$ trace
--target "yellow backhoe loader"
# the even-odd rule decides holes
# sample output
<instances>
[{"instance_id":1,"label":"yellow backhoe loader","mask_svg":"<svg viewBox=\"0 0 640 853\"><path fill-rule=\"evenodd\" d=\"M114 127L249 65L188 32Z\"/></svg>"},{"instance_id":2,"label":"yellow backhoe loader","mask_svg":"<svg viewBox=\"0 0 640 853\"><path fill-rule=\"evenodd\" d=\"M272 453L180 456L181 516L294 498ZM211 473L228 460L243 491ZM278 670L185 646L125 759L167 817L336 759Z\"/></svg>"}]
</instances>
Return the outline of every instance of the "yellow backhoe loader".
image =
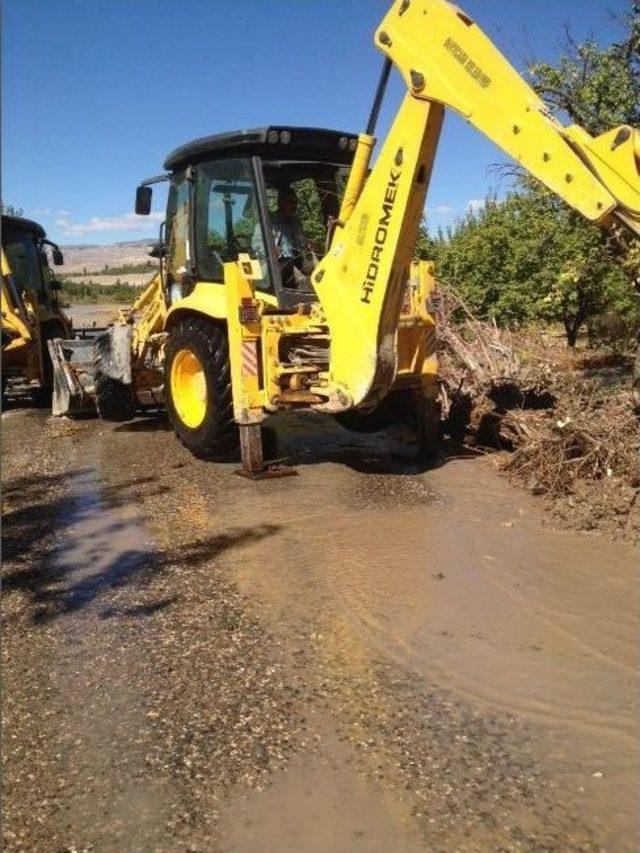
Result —
<instances>
[{"instance_id":1,"label":"yellow backhoe loader","mask_svg":"<svg viewBox=\"0 0 640 853\"><path fill-rule=\"evenodd\" d=\"M58 246L46 239L45 231L39 224L21 217L2 215L1 226L2 264L1 306L2 368L2 395L8 385L19 381L24 389L39 397L47 397L52 391L53 374L47 346L49 340L55 338L70 338L73 334L71 322L59 306L58 295L59 286L49 265L48 251L55 265L63 264L63 256Z\"/></svg>"},{"instance_id":2,"label":"yellow backhoe loader","mask_svg":"<svg viewBox=\"0 0 640 853\"><path fill-rule=\"evenodd\" d=\"M640 235L640 134L632 127L618 127L595 139L578 126L563 127L467 14L445 0L396 0L375 33L375 44L386 56L366 131L360 134L281 126L218 135L195 140L175 150L166 160L164 174L141 183L136 194L136 213L150 213L153 182L170 181L166 220L161 229L162 262L158 295L166 309L156 335L154 370L163 366L167 410L177 436L195 455L222 459L240 444L244 473L251 478L275 473L263 466L260 424L269 414L285 408L312 408L362 424L376 419L396 395L414 412L422 450L432 451L438 427L432 266L411 261L446 107L456 111L583 216L607 230L623 248ZM372 166L375 128L389 73L394 64L406 83L407 93Z\"/></svg>"}]
</instances>

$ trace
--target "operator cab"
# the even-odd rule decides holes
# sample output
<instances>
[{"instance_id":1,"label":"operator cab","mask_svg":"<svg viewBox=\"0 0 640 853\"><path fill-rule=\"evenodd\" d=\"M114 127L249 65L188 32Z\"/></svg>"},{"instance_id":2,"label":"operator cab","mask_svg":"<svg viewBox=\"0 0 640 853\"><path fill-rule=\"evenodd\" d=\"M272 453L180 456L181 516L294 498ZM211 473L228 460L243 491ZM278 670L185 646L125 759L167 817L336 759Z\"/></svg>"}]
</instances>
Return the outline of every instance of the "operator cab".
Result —
<instances>
[{"instance_id":1,"label":"operator cab","mask_svg":"<svg viewBox=\"0 0 640 853\"><path fill-rule=\"evenodd\" d=\"M46 247L50 247L53 264L60 265L64 262L62 253L57 245L46 239L45 231L38 223L22 217L2 215L1 225L2 239L2 246L11 271L12 284L16 289L16 295L22 300L27 292L35 294L38 304L51 310L57 309L57 291L59 287L49 263Z\"/></svg>"},{"instance_id":2,"label":"operator cab","mask_svg":"<svg viewBox=\"0 0 640 853\"><path fill-rule=\"evenodd\" d=\"M161 232L164 284L170 301L186 296L197 281L223 283L223 264L246 254L259 264L261 279L256 282L256 290L275 297L280 308L287 308L316 299L309 276L325 252L331 222L337 219L344 188L357 143L357 136L330 130L289 127L272 127L221 134L198 139L176 149L164 162L170 183L166 219ZM136 194L136 213L150 213L151 191L149 185L161 178L145 181Z\"/></svg>"}]
</instances>

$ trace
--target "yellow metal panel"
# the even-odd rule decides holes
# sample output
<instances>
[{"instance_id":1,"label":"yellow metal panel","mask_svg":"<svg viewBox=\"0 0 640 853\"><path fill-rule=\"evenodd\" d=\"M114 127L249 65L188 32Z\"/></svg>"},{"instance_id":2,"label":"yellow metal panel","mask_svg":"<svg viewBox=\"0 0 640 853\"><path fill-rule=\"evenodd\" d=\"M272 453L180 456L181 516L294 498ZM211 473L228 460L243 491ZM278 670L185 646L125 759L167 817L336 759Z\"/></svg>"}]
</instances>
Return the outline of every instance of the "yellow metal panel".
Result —
<instances>
[{"instance_id":1,"label":"yellow metal panel","mask_svg":"<svg viewBox=\"0 0 640 853\"><path fill-rule=\"evenodd\" d=\"M344 228L336 231L330 252L320 263L312 279L328 323L331 340L329 375L336 389L350 405L356 406L367 400L383 397L395 377L397 358L397 327L406 280L442 122L442 107L407 95L356 205Z\"/></svg>"},{"instance_id":2,"label":"yellow metal panel","mask_svg":"<svg viewBox=\"0 0 640 853\"><path fill-rule=\"evenodd\" d=\"M371 156L375 143L375 137L365 134L360 134L344 193L339 214L339 218L344 224L352 213L360 195L366 180Z\"/></svg>"},{"instance_id":3,"label":"yellow metal panel","mask_svg":"<svg viewBox=\"0 0 640 853\"><path fill-rule=\"evenodd\" d=\"M32 330L22 304L20 303L16 304L10 288L8 279L11 274L11 269L3 249L1 252L1 269L2 277L0 297L0 309L2 317L2 323L10 333L20 336L25 341L30 341L32 338Z\"/></svg>"},{"instance_id":4,"label":"yellow metal panel","mask_svg":"<svg viewBox=\"0 0 640 853\"><path fill-rule=\"evenodd\" d=\"M414 378L427 376L435 379L438 371L438 362L436 348L435 319L428 311L428 301L435 287L434 263L426 261L412 263L408 292L409 302L409 312L403 311L398 332L398 377L404 380L410 377Z\"/></svg>"},{"instance_id":5,"label":"yellow metal panel","mask_svg":"<svg viewBox=\"0 0 640 853\"><path fill-rule=\"evenodd\" d=\"M215 319L227 320L227 298L225 290L225 284L209 282L197 282L192 291L188 296L172 304L167 314L165 324L169 325L178 313L182 311L193 311ZM273 295L269 294L257 293L258 297L267 304L276 305L277 301Z\"/></svg>"},{"instance_id":6,"label":"yellow metal panel","mask_svg":"<svg viewBox=\"0 0 640 853\"><path fill-rule=\"evenodd\" d=\"M198 282L191 293L186 297L173 303L167 314L165 325L169 326L173 320L180 312L189 311L196 312L215 319L226 320L226 307L227 303L224 284L204 282Z\"/></svg>"},{"instance_id":7,"label":"yellow metal panel","mask_svg":"<svg viewBox=\"0 0 640 853\"><path fill-rule=\"evenodd\" d=\"M254 291L252 283L243 273L241 263L226 263L224 267L225 281L226 313L228 325L234 416L237 423L242 424L259 423L264 417L263 407L265 400L260 385L258 349L260 345L261 325L258 308L254 300ZM248 322L241 314L242 307L255 308L256 322Z\"/></svg>"},{"instance_id":8,"label":"yellow metal panel","mask_svg":"<svg viewBox=\"0 0 640 853\"><path fill-rule=\"evenodd\" d=\"M595 138L591 137L585 130L575 124L564 130L566 136L589 164L592 170L609 189L630 221L632 227L640 236L640 131L627 126L615 128Z\"/></svg>"}]
</instances>

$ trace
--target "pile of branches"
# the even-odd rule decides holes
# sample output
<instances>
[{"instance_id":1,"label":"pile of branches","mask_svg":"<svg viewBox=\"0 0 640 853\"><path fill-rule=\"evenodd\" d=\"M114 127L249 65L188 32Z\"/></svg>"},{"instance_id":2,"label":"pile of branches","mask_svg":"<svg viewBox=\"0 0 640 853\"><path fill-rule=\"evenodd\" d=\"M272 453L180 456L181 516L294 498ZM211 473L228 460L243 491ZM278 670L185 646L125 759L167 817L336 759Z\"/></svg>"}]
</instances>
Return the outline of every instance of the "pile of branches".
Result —
<instances>
[{"instance_id":1,"label":"pile of branches","mask_svg":"<svg viewBox=\"0 0 640 853\"><path fill-rule=\"evenodd\" d=\"M482 322L475 318L462 299L452 288L442 289L437 312L437 326L443 408L446 426L451 437L505 449L512 449L514 434L521 432L515 423L507 424L502 417L509 411L526 409L535 410L550 408L555 404L555 396L550 392L549 367L541 360L523 359L516 349L510 332L498 328L495 323Z\"/></svg>"},{"instance_id":2,"label":"pile of branches","mask_svg":"<svg viewBox=\"0 0 640 853\"><path fill-rule=\"evenodd\" d=\"M441 370L446 395L445 406L449 405L452 396L466 394L476 397L492 388L516 380L521 383L525 379L521 362L514 349L509 334L499 330L497 326L477 320L457 293L449 287L441 290L441 297L438 303L437 320Z\"/></svg>"},{"instance_id":3,"label":"pile of branches","mask_svg":"<svg viewBox=\"0 0 640 853\"><path fill-rule=\"evenodd\" d=\"M577 527L598 527L635 537L640 529L640 468L640 435L630 393L625 389L614 393L593 379L587 379L566 356L566 347L542 343L540 334L532 338L499 329L495 324L478 321L452 288L445 289L438 312L438 330L446 432L453 438L482 449L501 449L500 465L528 489L553 501L562 518ZM593 506L600 503L600 510L594 514Z\"/></svg>"},{"instance_id":4,"label":"pile of branches","mask_svg":"<svg viewBox=\"0 0 640 853\"><path fill-rule=\"evenodd\" d=\"M571 493L578 479L594 481L612 478L628 481L630 485L640 485L640 476L638 424L629 395L606 395L596 383L566 378L556 381L556 404L552 410L539 412L511 411L506 414L507 427L513 435L513 451L504 462L504 468L516 475L534 492L555 497Z\"/></svg>"}]
</instances>

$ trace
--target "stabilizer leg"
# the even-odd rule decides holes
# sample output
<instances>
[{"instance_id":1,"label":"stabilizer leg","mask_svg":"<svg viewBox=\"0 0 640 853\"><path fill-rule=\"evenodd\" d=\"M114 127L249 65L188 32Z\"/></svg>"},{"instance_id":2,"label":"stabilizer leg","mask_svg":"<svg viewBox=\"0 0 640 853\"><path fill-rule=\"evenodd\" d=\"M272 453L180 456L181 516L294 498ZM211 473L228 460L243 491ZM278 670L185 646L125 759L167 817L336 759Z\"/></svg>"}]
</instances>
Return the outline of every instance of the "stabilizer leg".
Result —
<instances>
[{"instance_id":1,"label":"stabilizer leg","mask_svg":"<svg viewBox=\"0 0 640 853\"><path fill-rule=\"evenodd\" d=\"M260 424L239 424L239 431L242 467L234 472L238 475L253 480L291 476L298 473L294 468L280 465L265 466L263 456L262 436Z\"/></svg>"}]
</instances>

